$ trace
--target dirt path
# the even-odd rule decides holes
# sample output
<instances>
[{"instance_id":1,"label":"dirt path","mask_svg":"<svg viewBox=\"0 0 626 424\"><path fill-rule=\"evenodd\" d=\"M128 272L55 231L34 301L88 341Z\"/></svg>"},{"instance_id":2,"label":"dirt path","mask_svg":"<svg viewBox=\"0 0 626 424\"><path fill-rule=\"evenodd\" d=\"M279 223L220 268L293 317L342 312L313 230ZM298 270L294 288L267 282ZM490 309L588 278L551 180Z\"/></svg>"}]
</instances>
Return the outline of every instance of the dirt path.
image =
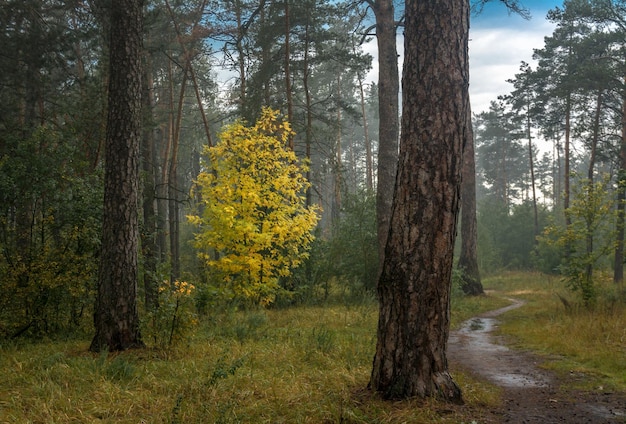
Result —
<instances>
[{"instance_id":1,"label":"dirt path","mask_svg":"<svg viewBox=\"0 0 626 424\"><path fill-rule=\"evenodd\" d=\"M515 299L507 299L513 302L509 306L477 316L465 322L460 330L452 332L449 342L449 359L458 366L501 387L503 391L503 403L501 407L484 413L477 422L494 423L539 423L543 424L560 423L626 423L626 395L599 390L592 392L585 392L568 388L577 377L573 375L566 380L538 367L540 359L530 353L511 350L503 344L501 339L491 333L497 327L499 315L523 306L525 302Z\"/></svg>"}]
</instances>

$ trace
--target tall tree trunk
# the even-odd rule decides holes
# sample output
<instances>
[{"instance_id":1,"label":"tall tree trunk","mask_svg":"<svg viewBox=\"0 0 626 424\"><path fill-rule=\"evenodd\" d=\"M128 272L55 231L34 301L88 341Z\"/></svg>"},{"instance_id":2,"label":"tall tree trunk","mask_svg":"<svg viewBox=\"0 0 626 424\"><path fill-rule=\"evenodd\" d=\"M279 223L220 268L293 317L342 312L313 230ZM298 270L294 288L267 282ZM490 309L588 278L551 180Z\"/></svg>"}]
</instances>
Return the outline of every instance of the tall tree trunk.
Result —
<instances>
[{"instance_id":1,"label":"tall tree trunk","mask_svg":"<svg viewBox=\"0 0 626 424\"><path fill-rule=\"evenodd\" d=\"M290 35L291 29L289 0L284 0L285 26L285 46L284 61L285 83L287 106L287 119L289 123L293 125L293 101L290 66ZM294 150L293 135L288 135L288 147L292 150Z\"/></svg>"},{"instance_id":2,"label":"tall tree trunk","mask_svg":"<svg viewBox=\"0 0 626 424\"><path fill-rule=\"evenodd\" d=\"M243 45L243 39L245 31L243 26L242 17L242 10L240 2L235 2L235 9L237 24L237 30L238 34L236 42L236 48L238 56L239 80L240 84L239 88L240 92L240 96L239 100L240 104L240 110L246 110L246 103L247 79L245 63L245 53Z\"/></svg>"},{"instance_id":3,"label":"tall tree trunk","mask_svg":"<svg viewBox=\"0 0 626 424\"><path fill-rule=\"evenodd\" d=\"M369 135L368 123L366 111L365 93L364 92L363 81L360 74L358 76L358 82L360 97L362 121L363 126L365 147L366 159L366 188L368 192L373 192L373 169L372 152L371 141Z\"/></svg>"},{"instance_id":4,"label":"tall tree trunk","mask_svg":"<svg viewBox=\"0 0 626 424\"><path fill-rule=\"evenodd\" d=\"M531 125L530 110L530 106L528 105L526 113L526 132L528 142L529 164L531 177L532 199L534 219L534 228L535 244L538 242L537 237L539 234L539 228L538 209L536 191L535 171L533 147L532 138Z\"/></svg>"},{"instance_id":5,"label":"tall tree trunk","mask_svg":"<svg viewBox=\"0 0 626 424\"><path fill-rule=\"evenodd\" d=\"M391 400L413 397L439 397L452 402L462 402L461 392L448 372L447 343L449 332L451 277L461 179L463 145L467 128L469 101L468 33L469 27L469 2L465 0L405 0L405 60L403 70L403 99L400 156L390 224L390 228L378 290L380 304L376 351L369 386Z\"/></svg>"},{"instance_id":6,"label":"tall tree trunk","mask_svg":"<svg viewBox=\"0 0 626 424\"><path fill-rule=\"evenodd\" d=\"M619 153L619 164L617 194L616 243L614 258L614 274L613 279L614 283L619 284L623 283L624 261L624 243L625 221L626 185L626 89L624 89L622 95L621 139ZM623 83L626 85L626 76Z\"/></svg>"},{"instance_id":7,"label":"tall tree trunk","mask_svg":"<svg viewBox=\"0 0 626 424\"><path fill-rule=\"evenodd\" d=\"M599 138L600 128L600 121L602 105L602 90L599 88L596 99L596 106L594 116L593 132L590 153L588 172L588 188L587 195L590 199L594 195L593 190L595 189L593 184L594 178L594 171L597 152L597 146ZM591 257L593 250L593 228L590 228L588 222L587 226L586 245L586 254ZM593 264L587 264L585 272L587 281L591 282L593 274Z\"/></svg>"},{"instance_id":8,"label":"tall tree trunk","mask_svg":"<svg viewBox=\"0 0 626 424\"><path fill-rule=\"evenodd\" d=\"M263 78L263 100L265 105L271 105L271 91L272 89L271 84L268 78ZM261 66L265 66L272 60L271 57L272 53L267 43L262 43L261 50ZM262 29L266 21L265 13L264 2L260 2L259 9L259 18L260 22L259 25Z\"/></svg>"},{"instance_id":9,"label":"tall tree trunk","mask_svg":"<svg viewBox=\"0 0 626 424\"><path fill-rule=\"evenodd\" d=\"M170 158L174 136L175 128L174 74L172 61L168 61L167 71L168 75L167 93L163 93L163 98L167 99L166 106L167 122L164 129L161 133L166 141L161 140L162 148L160 152L160 176L157 186L157 243L159 250L159 258L161 263L166 263L168 260L169 247L168 238L168 229L169 221L168 214L169 206L168 202L169 190L169 184Z\"/></svg>"},{"instance_id":10,"label":"tall tree trunk","mask_svg":"<svg viewBox=\"0 0 626 424\"><path fill-rule=\"evenodd\" d=\"M169 227L170 249L170 279L172 282L178 279L180 275L180 240L179 224L180 220L179 205L179 193L177 168L178 162L178 155L180 135L182 128L182 120L184 103L185 91L188 79L189 66L183 70L183 75L177 108L177 113L173 133L168 175L168 207Z\"/></svg>"},{"instance_id":11,"label":"tall tree trunk","mask_svg":"<svg viewBox=\"0 0 626 424\"><path fill-rule=\"evenodd\" d=\"M376 31L379 62L378 92L379 102L379 142L378 151L376 207L377 219L377 232L379 256L379 263L382 268L386 243L388 235L392 201L398 160L399 110L398 100L399 88L398 57L396 43L396 30L393 0L376 0L373 5L376 18Z\"/></svg>"},{"instance_id":12,"label":"tall tree trunk","mask_svg":"<svg viewBox=\"0 0 626 424\"><path fill-rule=\"evenodd\" d=\"M185 59L184 66L192 81L197 103L201 116L208 146L212 148L212 138L210 132L210 128L204 107L197 79L192 60L193 59L193 55L186 46L177 20L176 19L168 0L166 0L165 3L176 32L178 41ZM199 6L197 14L198 18L194 22L191 31L193 35L200 21L203 16L203 12L206 5L207 0L204 0Z\"/></svg>"},{"instance_id":13,"label":"tall tree trunk","mask_svg":"<svg viewBox=\"0 0 626 424\"><path fill-rule=\"evenodd\" d=\"M145 308L152 311L157 305L157 294L158 282L156 277L157 271L157 260L158 250L156 242L156 235L157 231L155 206L156 174L155 166L156 162L155 147L155 131L153 127L153 112L154 102L152 92L154 83L151 72L149 58L146 57L143 75L143 103L145 120L142 141L142 154L143 188L142 192L143 196L143 227L141 233L141 242L143 262L143 279Z\"/></svg>"},{"instance_id":14,"label":"tall tree trunk","mask_svg":"<svg viewBox=\"0 0 626 424\"><path fill-rule=\"evenodd\" d=\"M167 240L168 212L167 198L168 194L168 172L169 170L168 161L173 129L173 118L168 116L168 121L158 133L158 145L161 145L159 160L161 172L157 173L156 188L157 220L156 218L157 234L156 239L157 243L159 263L163 263L167 262L168 246ZM172 112L167 114L171 115Z\"/></svg>"},{"instance_id":15,"label":"tall tree trunk","mask_svg":"<svg viewBox=\"0 0 626 424\"><path fill-rule=\"evenodd\" d=\"M553 185L552 200L555 207L558 212L561 203L562 193L561 189L562 177L561 148L559 138L555 135L553 142L553 156L555 159L553 163L552 175Z\"/></svg>"},{"instance_id":16,"label":"tall tree trunk","mask_svg":"<svg viewBox=\"0 0 626 424\"><path fill-rule=\"evenodd\" d=\"M571 225L571 219L569 214L570 196L570 147L571 125L571 94L568 93L566 98L565 121L565 127L564 164L564 184L563 205L565 217L565 224L567 228ZM569 249L566 245L566 254Z\"/></svg>"},{"instance_id":17,"label":"tall tree trunk","mask_svg":"<svg viewBox=\"0 0 626 424\"><path fill-rule=\"evenodd\" d=\"M484 290L481 281L478 264L477 245L476 195L475 156L474 142L471 110L468 106L468 118L466 136L463 152L463 160L461 194L461 247L458 266L462 273L462 288L465 294L474 296L484 294Z\"/></svg>"},{"instance_id":18,"label":"tall tree trunk","mask_svg":"<svg viewBox=\"0 0 626 424\"><path fill-rule=\"evenodd\" d=\"M311 10L307 10L307 14L305 26L305 42L303 56L303 88L305 96L306 119L305 140L305 155L307 160L310 161L311 157L311 148L313 136L313 121L312 98L309 84L310 70L309 60L310 54L310 35L309 37L310 26L309 19ZM312 204L312 190L310 186L306 189L306 208L310 207ZM306 177L307 181L311 182L311 176L310 165L306 171ZM307 272L310 268L310 261L307 261Z\"/></svg>"},{"instance_id":19,"label":"tall tree trunk","mask_svg":"<svg viewBox=\"0 0 626 424\"><path fill-rule=\"evenodd\" d=\"M337 96L336 135L336 139L335 162L333 178L334 184L333 183L334 192L333 196L332 219L332 228L335 232L339 223L342 198L342 185L344 180L342 174L343 169L342 158L342 127L341 123L342 119L341 106L341 75L337 75Z\"/></svg>"},{"instance_id":20,"label":"tall tree trunk","mask_svg":"<svg viewBox=\"0 0 626 424\"><path fill-rule=\"evenodd\" d=\"M96 333L89 350L98 351L106 349L114 351L143 346L140 334L137 307L138 252L138 210L139 150L141 137L142 79L141 63L142 53L142 9L140 0L111 0L110 58L110 78L109 82L105 164L104 210L101 255L98 279L98 289L94 320Z\"/></svg>"},{"instance_id":21,"label":"tall tree trunk","mask_svg":"<svg viewBox=\"0 0 626 424\"><path fill-rule=\"evenodd\" d=\"M171 161L169 174L168 197L169 235L170 247L170 279L172 282L177 280L180 276L180 249L179 214L178 184L177 169L177 162L173 160Z\"/></svg>"},{"instance_id":22,"label":"tall tree trunk","mask_svg":"<svg viewBox=\"0 0 626 424\"><path fill-rule=\"evenodd\" d=\"M590 186L593 186L595 168L595 164L597 153L597 147L599 139L600 127L600 122L602 106L602 90L598 90L596 101L596 107L594 113L593 133L591 143L589 162L588 171L588 178Z\"/></svg>"}]
</instances>

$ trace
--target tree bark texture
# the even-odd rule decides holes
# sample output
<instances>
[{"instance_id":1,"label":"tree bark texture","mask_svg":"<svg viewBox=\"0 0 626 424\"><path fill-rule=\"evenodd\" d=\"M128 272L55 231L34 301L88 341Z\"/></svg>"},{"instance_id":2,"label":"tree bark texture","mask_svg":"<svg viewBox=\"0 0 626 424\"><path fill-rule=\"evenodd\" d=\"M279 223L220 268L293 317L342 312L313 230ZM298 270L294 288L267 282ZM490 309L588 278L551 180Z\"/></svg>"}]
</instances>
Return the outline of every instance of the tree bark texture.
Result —
<instances>
[{"instance_id":1,"label":"tree bark texture","mask_svg":"<svg viewBox=\"0 0 626 424\"><path fill-rule=\"evenodd\" d=\"M473 133L471 111L468 106L466 138L463 153L462 181L461 190L461 245L458 266L462 274L462 289L465 294L475 296L484 294L484 290L481 282L478 264L477 245L476 193L475 160L475 154Z\"/></svg>"},{"instance_id":2,"label":"tree bark texture","mask_svg":"<svg viewBox=\"0 0 626 424\"><path fill-rule=\"evenodd\" d=\"M137 308L138 252L138 206L139 150L142 130L141 125L142 78L141 69L142 37L142 9L140 0L113 0L111 4L110 70L105 162L105 180L103 230L96 307L94 316L95 334L90 347L92 351L116 351L142 346Z\"/></svg>"},{"instance_id":3,"label":"tree bark texture","mask_svg":"<svg viewBox=\"0 0 626 424\"><path fill-rule=\"evenodd\" d=\"M460 191L463 144L466 138L469 97L468 43L469 5L467 0L407 0L405 8L405 60L403 70L403 104L400 155L390 223L390 228L378 290L380 306L376 349L370 386L389 400L416 397L437 397L453 402L462 402L461 392L449 373L446 353L449 327L451 276Z\"/></svg>"},{"instance_id":4,"label":"tree bark texture","mask_svg":"<svg viewBox=\"0 0 626 424\"><path fill-rule=\"evenodd\" d=\"M388 235L394 184L395 182L398 157L399 118L399 82L398 59L396 44L396 27L394 17L393 0L377 0L373 3L376 17L376 31L379 60L378 96L379 100L379 142L378 151L376 207L377 221L377 233L380 265L382 266L385 247Z\"/></svg>"}]
</instances>

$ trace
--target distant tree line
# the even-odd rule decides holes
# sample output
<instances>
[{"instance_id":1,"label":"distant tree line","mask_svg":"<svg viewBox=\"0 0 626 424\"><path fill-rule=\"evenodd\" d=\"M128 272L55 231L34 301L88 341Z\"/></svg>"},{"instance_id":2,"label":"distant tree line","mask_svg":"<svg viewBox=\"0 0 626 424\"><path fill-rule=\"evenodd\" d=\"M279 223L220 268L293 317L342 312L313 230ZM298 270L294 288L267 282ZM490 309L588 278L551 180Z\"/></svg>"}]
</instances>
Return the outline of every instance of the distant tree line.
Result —
<instances>
[{"instance_id":1,"label":"distant tree line","mask_svg":"<svg viewBox=\"0 0 626 424\"><path fill-rule=\"evenodd\" d=\"M488 110L474 116L476 146L479 252L481 268L486 271L508 268L525 269L535 268L545 272L562 273L571 267L573 261L602 252L593 265L597 269L611 269L615 283L623 281L624 243L624 180L626 161L626 97L624 49L626 45L626 5L623 1L573 0L549 12L547 18L556 25L553 35L545 38L544 46L534 50L535 67L522 61L518 73L510 80L514 90L493 101ZM593 224L602 212L593 204L600 196L612 212L601 216L601 221L609 226L610 232ZM556 243L554 228L560 228L564 234L577 228L580 238L570 237L565 243ZM577 219L587 220L582 229L576 226ZM592 270L586 269L583 274L591 278Z\"/></svg>"},{"instance_id":2,"label":"distant tree line","mask_svg":"<svg viewBox=\"0 0 626 424\"><path fill-rule=\"evenodd\" d=\"M141 98L143 103L139 179L139 307L150 310L158 306L158 288L163 281L194 280L202 296L208 296L213 285L192 244L195 229L184 216L200 207L193 183L205 169L202 146L215 146L220 128L240 118L253 125L265 105L281 111L295 132L286 143L308 165L306 175L311 187L305 192L307 206L317 205L323 211L311 257L293 281L283 283L302 300L331 278L339 278L356 291L374 288L376 275L376 231L374 202L377 177L378 84L365 81L373 59L363 51L363 42L373 38L367 29L375 18L365 3L312 0L294 2L193 0L189 1L156 0L143 3ZM12 337L90 330L101 250L104 182L104 168L111 33L111 16L106 5L96 1L10 0L0 8L0 100L0 276L0 337ZM358 233L345 229L356 226L350 220L359 219L364 227Z\"/></svg>"},{"instance_id":3,"label":"distant tree line","mask_svg":"<svg viewBox=\"0 0 626 424\"><path fill-rule=\"evenodd\" d=\"M193 281L199 310L222 300L217 285L193 246L195 227L185 218L204 207L195 182L208 169L203 146L216 146L221 127L242 119L253 126L265 106L281 111L295 133L285 143L306 165L306 207L319 206L322 212L308 256L290 278L279 281L287 296L275 298L276 305L325 299L335 283L351 294L375 290L386 232L398 146L397 61L394 38L404 10L392 1L153 0L144 2L141 87L142 109L138 194L139 306L142 312L159 308L159 289L164 282ZM7 0L0 8L0 301L0 338L91 331L102 245L105 146L110 76L110 11L99 1ZM481 273L513 268L584 275L572 285L584 289L598 268L613 269L615 282L623 281L624 202L626 186L626 90L625 86L626 4L620 0L572 0L548 13L557 29L535 53L537 67L523 63L512 81L514 90L491 103L489 110L473 116L476 153L478 263ZM373 62L362 46L376 35L380 50L381 84L365 81ZM611 214L603 215L610 228L600 230L585 213L595 209L584 198L611 201ZM579 238L567 237L567 230L580 226Z\"/></svg>"}]
</instances>

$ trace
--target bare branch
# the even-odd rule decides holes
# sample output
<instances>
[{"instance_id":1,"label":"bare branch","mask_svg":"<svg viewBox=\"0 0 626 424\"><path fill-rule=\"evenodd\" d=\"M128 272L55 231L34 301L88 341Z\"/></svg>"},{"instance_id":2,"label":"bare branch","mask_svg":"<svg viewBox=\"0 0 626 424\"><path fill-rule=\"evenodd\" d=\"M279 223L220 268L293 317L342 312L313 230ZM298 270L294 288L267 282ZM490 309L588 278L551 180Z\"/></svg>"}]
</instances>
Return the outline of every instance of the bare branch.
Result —
<instances>
[{"instance_id":1,"label":"bare branch","mask_svg":"<svg viewBox=\"0 0 626 424\"><path fill-rule=\"evenodd\" d=\"M522 4L520 0L498 0L502 3L507 7L509 14L514 13L519 15L524 19L528 20L532 17L529 9ZM483 12L485 5L494 0L477 0L473 2L471 8L472 14L475 16Z\"/></svg>"}]
</instances>

